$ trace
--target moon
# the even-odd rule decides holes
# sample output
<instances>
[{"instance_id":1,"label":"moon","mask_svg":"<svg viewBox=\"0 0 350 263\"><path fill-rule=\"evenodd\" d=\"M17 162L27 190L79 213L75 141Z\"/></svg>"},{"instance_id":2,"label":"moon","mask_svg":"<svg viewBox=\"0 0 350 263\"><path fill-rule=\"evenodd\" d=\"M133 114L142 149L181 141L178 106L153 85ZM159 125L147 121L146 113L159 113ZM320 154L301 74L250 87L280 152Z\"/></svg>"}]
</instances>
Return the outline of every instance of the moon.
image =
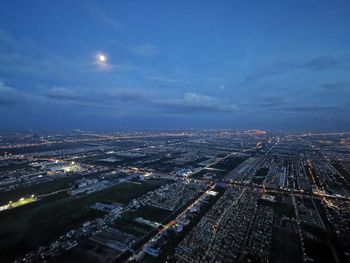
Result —
<instances>
[{"instance_id":1,"label":"moon","mask_svg":"<svg viewBox=\"0 0 350 263\"><path fill-rule=\"evenodd\" d=\"M107 61L107 59L106 55L102 54L99 54L97 58L99 62L103 63Z\"/></svg>"}]
</instances>

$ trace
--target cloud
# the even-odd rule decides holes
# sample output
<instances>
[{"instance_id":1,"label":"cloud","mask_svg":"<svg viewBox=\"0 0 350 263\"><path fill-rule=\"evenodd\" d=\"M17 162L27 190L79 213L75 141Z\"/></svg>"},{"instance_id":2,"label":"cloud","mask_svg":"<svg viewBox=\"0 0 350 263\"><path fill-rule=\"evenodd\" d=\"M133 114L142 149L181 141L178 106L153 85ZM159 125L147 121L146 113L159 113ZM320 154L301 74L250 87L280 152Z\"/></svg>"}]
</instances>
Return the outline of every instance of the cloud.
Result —
<instances>
[{"instance_id":1,"label":"cloud","mask_svg":"<svg viewBox=\"0 0 350 263\"><path fill-rule=\"evenodd\" d=\"M321 56L319 57L313 58L301 63L294 63L290 62L278 63L269 67L264 68L256 71L255 73L251 74L245 78L242 84L246 84L252 82L257 81L264 78L274 76L281 75L301 69L309 69L315 71L338 70L338 69L342 70L346 70L350 69L350 58L347 56Z\"/></svg>"},{"instance_id":2,"label":"cloud","mask_svg":"<svg viewBox=\"0 0 350 263\"><path fill-rule=\"evenodd\" d=\"M106 108L112 108L116 106L120 106L120 103L146 103L152 101L153 98L151 94L147 95L139 90L132 91L125 89L121 89L116 91L110 90L102 90L98 92L92 91L88 91L87 89L77 88L54 87L46 91L41 92L41 95L46 98L52 100L65 103L69 102L73 102L87 106L100 106Z\"/></svg>"},{"instance_id":3,"label":"cloud","mask_svg":"<svg viewBox=\"0 0 350 263\"><path fill-rule=\"evenodd\" d=\"M332 83L327 83L322 85L321 88L324 90L331 92L340 92L344 91L348 89L350 85L346 83L340 82L336 82Z\"/></svg>"},{"instance_id":4,"label":"cloud","mask_svg":"<svg viewBox=\"0 0 350 263\"><path fill-rule=\"evenodd\" d=\"M175 98L175 99L159 101L158 104L163 109L168 112L175 113L196 113L200 112L211 113L224 113L233 112L237 111L237 105L228 104L215 97L210 96L196 93L192 92L186 92L182 98Z\"/></svg>"},{"instance_id":5,"label":"cloud","mask_svg":"<svg viewBox=\"0 0 350 263\"><path fill-rule=\"evenodd\" d=\"M17 45L17 42L6 32L0 29L0 45L3 46L12 47Z\"/></svg>"},{"instance_id":6,"label":"cloud","mask_svg":"<svg viewBox=\"0 0 350 263\"><path fill-rule=\"evenodd\" d=\"M276 65L270 68L266 68L259 70L252 74L251 74L245 78L242 84L246 84L257 81L264 78L274 76L280 75L286 73L290 71L291 70L287 67L280 65L278 66Z\"/></svg>"},{"instance_id":7,"label":"cloud","mask_svg":"<svg viewBox=\"0 0 350 263\"><path fill-rule=\"evenodd\" d=\"M90 74L93 72L117 73L141 72L142 68L138 67L129 61L116 61L112 58L105 63L102 64L97 62L95 58L92 57L90 61L82 60L74 60L69 57L65 57L49 52L37 45L31 44L27 46L25 45L19 45L25 40L12 38L11 36L0 30L0 48L9 51L0 53L0 71L4 75L12 77L17 79L19 75L23 78L40 78L40 79L48 82L57 81L73 81L79 78L85 80L94 78L96 75Z\"/></svg>"},{"instance_id":8,"label":"cloud","mask_svg":"<svg viewBox=\"0 0 350 263\"><path fill-rule=\"evenodd\" d=\"M82 69L86 70L90 72L92 71L94 72L96 71L108 73L123 72L128 72L132 71L135 72L140 72L142 69L139 67L130 62L125 62L113 63L109 61L102 63L95 61L90 61L92 62L86 64L82 66Z\"/></svg>"},{"instance_id":9,"label":"cloud","mask_svg":"<svg viewBox=\"0 0 350 263\"><path fill-rule=\"evenodd\" d=\"M86 89L72 89L59 87L55 87L42 93L42 96L51 100L66 103L72 102L87 106L106 108L115 108L117 107L132 111L141 108L145 110L155 110L159 113L179 113L218 112L232 112L237 110L237 107L223 102L217 98L206 95L199 94L191 92L186 92L182 97L178 96L168 96L156 94L139 90L121 89L113 91L114 90L108 90L96 92L87 92Z\"/></svg>"},{"instance_id":10,"label":"cloud","mask_svg":"<svg viewBox=\"0 0 350 263\"><path fill-rule=\"evenodd\" d=\"M31 106L37 106L40 101L40 96L34 93L29 92L25 92L21 90L11 87L0 81L0 106L9 106L14 107L16 104L16 108L19 104L19 108Z\"/></svg>"},{"instance_id":11,"label":"cloud","mask_svg":"<svg viewBox=\"0 0 350 263\"><path fill-rule=\"evenodd\" d=\"M311 105L309 106L302 105L300 106L295 106L279 107L274 110L296 112L312 113L316 113L318 114L322 112L326 113L335 112L341 111L344 110L342 106L332 106L334 105L326 106Z\"/></svg>"},{"instance_id":12,"label":"cloud","mask_svg":"<svg viewBox=\"0 0 350 263\"><path fill-rule=\"evenodd\" d=\"M44 92L43 95L48 98L56 100L71 101L86 101L84 100L86 99L82 100L81 94L80 94L72 89L61 87L53 87L53 88L49 90Z\"/></svg>"},{"instance_id":13,"label":"cloud","mask_svg":"<svg viewBox=\"0 0 350 263\"><path fill-rule=\"evenodd\" d=\"M239 104L239 109L243 112L248 112L251 114L255 113L259 113L270 114L274 116L285 116L285 114L297 113L301 118L308 116L322 116L332 114L336 114L345 113L348 111L344 104L331 104L330 102L321 104L317 102L313 102L310 100L306 103L296 100L295 101L291 98L282 96L258 96L247 102Z\"/></svg>"},{"instance_id":14,"label":"cloud","mask_svg":"<svg viewBox=\"0 0 350 263\"><path fill-rule=\"evenodd\" d=\"M172 78L165 77L161 76L151 76L147 77L147 79L161 82L166 83L170 83L168 84L173 83L171 84L178 83L188 83L188 82L183 80Z\"/></svg>"},{"instance_id":15,"label":"cloud","mask_svg":"<svg viewBox=\"0 0 350 263\"><path fill-rule=\"evenodd\" d=\"M191 92L187 92L184 96L184 102L189 105L199 106L206 105L217 105L221 102L216 98Z\"/></svg>"},{"instance_id":16,"label":"cloud","mask_svg":"<svg viewBox=\"0 0 350 263\"><path fill-rule=\"evenodd\" d=\"M22 95L16 90L8 86L7 86L2 82L0 82L0 106L6 106L11 105L17 103Z\"/></svg>"},{"instance_id":17,"label":"cloud","mask_svg":"<svg viewBox=\"0 0 350 263\"><path fill-rule=\"evenodd\" d=\"M257 105L269 108L278 107L286 104L287 103L285 98L283 97L267 96L263 96L258 98Z\"/></svg>"},{"instance_id":18,"label":"cloud","mask_svg":"<svg viewBox=\"0 0 350 263\"><path fill-rule=\"evenodd\" d=\"M55 77L61 80L63 79L67 79L74 69L75 73L77 69L83 69L82 65L78 62L65 59L52 53L45 51L45 48L42 48L27 39L20 38L16 39L5 32L0 30L0 47L3 52L0 52L0 71L3 75L10 76L17 79L18 76L31 78L35 77L39 77L42 79L51 80Z\"/></svg>"},{"instance_id":19,"label":"cloud","mask_svg":"<svg viewBox=\"0 0 350 263\"><path fill-rule=\"evenodd\" d=\"M310 60L299 66L301 68L309 68L315 70L319 70L340 69L349 69L350 65L350 61L348 57L344 57L321 56Z\"/></svg>"},{"instance_id":20,"label":"cloud","mask_svg":"<svg viewBox=\"0 0 350 263\"><path fill-rule=\"evenodd\" d=\"M278 107L282 107L289 103L285 97L271 96L257 96L246 102L240 103L239 106L242 109L247 110L245 111L252 110L257 110L255 109L261 110L265 110L274 109Z\"/></svg>"},{"instance_id":21,"label":"cloud","mask_svg":"<svg viewBox=\"0 0 350 263\"><path fill-rule=\"evenodd\" d=\"M133 44L123 42L119 40L111 40L112 43L129 52L136 55L144 57L151 57L157 55L159 52L158 48L153 44L149 43L145 43Z\"/></svg>"},{"instance_id":22,"label":"cloud","mask_svg":"<svg viewBox=\"0 0 350 263\"><path fill-rule=\"evenodd\" d=\"M104 23L114 29L118 31L119 31L123 28L123 24L108 14L105 10L101 9L98 5L92 5L91 8L91 10L95 16L99 19Z\"/></svg>"},{"instance_id":23,"label":"cloud","mask_svg":"<svg viewBox=\"0 0 350 263\"><path fill-rule=\"evenodd\" d=\"M23 92L7 86L0 81L0 105L11 105L20 102L27 102L35 106L36 102L45 105L58 105L63 104L67 106L73 106L77 109L87 109L87 108L112 111L116 110L120 113L125 114L130 114L138 112L152 112L152 114L194 114L205 113L210 114L221 113L237 113L272 112L281 114L286 113L323 114L349 111L342 105L322 105L314 104L300 105L292 103L283 97L273 96L265 96L257 97L251 101L246 103L236 104L228 103L220 98L194 92L186 92L182 94L161 94L140 89L101 89L97 91L89 88L81 88L61 87L57 86L47 90L38 90L29 94Z\"/></svg>"},{"instance_id":24,"label":"cloud","mask_svg":"<svg viewBox=\"0 0 350 263\"><path fill-rule=\"evenodd\" d=\"M129 50L133 53L141 56L148 57L153 56L157 54L158 54L158 52L157 48L153 45L149 43L145 43L145 44L130 46Z\"/></svg>"}]
</instances>

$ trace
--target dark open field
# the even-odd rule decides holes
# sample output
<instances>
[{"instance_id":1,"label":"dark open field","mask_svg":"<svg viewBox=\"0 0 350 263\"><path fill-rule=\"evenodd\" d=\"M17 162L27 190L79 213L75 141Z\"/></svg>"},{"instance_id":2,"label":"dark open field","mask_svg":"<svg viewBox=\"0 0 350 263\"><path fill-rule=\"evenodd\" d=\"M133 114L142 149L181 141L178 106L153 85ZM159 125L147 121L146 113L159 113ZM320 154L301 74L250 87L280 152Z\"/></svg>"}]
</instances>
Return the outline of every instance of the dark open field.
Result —
<instances>
[{"instance_id":1,"label":"dark open field","mask_svg":"<svg viewBox=\"0 0 350 263\"><path fill-rule=\"evenodd\" d=\"M264 168L260 168L255 175L253 179L253 183L261 184L264 180L268 173L269 169L270 168L262 167Z\"/></svg>"},{"instance_id":2,"label":"dark open field","mask_svg":"<svg viewBox=\"0 0 350 263\"><path fill-rule=\"evenodd\" d=\"M22 197L28 196L33 194L37 195L41 194L48 193L62 189L65 189L70 187L70 183L74 183L73 182L81 177L80 175L73 175L71 176L38 184L33 185L26 187L20 188L6 192L0 192L0 205L5 204L12 200L12 201L17 200Z\"/></svg>"},{"instance_id":3,"label":"dark open field","mask_svg":"<svg viewBox=\"0 0 350 263\"><path fill-rule=\"evenodd\" d=\"M282 262L289 263L298 262L302 262L302 253L300 241L297 234L284 230L277 228L273 228L272 239L271 262L276 263Z\"/></svg>"},{"instance_id":4,"label":"dark open field","mask_svg":"<svg viewBox=\"0 0 350 263\"><path fill-rule=\"evenodd\" d=\"M205 173L215 173L216 177L215 178L220 180L224 177L231 171L247 159L248 159L249 156L245 155L233 155L231 156L226 158L215 164L210 166L210 168L219 169L217 170L213 170L203 169L200 171L192 175L193 178L198 179L202 178Z\"/></svg>"},{"instance_id":5,"label":"dark open field","mask_svg":"<svg viewBox=\"0 0 350 263\"><path fill-rule=\"evenodd\" d=\"M335 260L332 254L332 251L328 244L326 233L324 230L316 226L311 225L303 223L302 222L301 227L303 232L305 249L308 256L312 258L317 262L335 262Z\"/></svg>"},{"instance_id":6,"label":"dark open field","mask_svg":"<svg viewBox=\"0 0 350 263\"><path fill-rule=\"evenodd\" d=\"M25 162L23 163L18 164L4 165L0 165L0 172L5 171L11 171L29 167L29 162Z\"/></svg>"},{"instance_id":7,"label":"dark open field","mask_svg":"<svg viewBox=\"0 0 350 263\"><path fill-rule=\"evenodd\" d=\"M93 219L102 215L102 213L98 211L90 209L88 206L95 202L111 201L123 203L127 203L134 198L142 195L149 191L157 188L161 185L167 182L163 180L152 179L142 184L124 183L89 195L78 199L70 198L72 197L51 201L49 198L47 202L44 200L38 201L40 205L35 204L32 206L10 210L5 213L0 215L0 250L7 253L0 253L0 262L7 262L17 256L23 255L27 251L35 248L40 245L48 243L71 229L78 227L85 221Z\"/></svg>"},{"instance_id":8,"label":"dark open field","mask_svg":"<svg viewBox=\"0 0 350 263\"><path fill-rule=\"evenodd\" d=\"M33 194L37 196L38 195L50 193L58 190L70 188L73 182L83 177L87 178L92 177L96 177L100 174L105 172L97 172L88 175L74 174L69 175L65 177L53 178L49 181L24 187L20 187L16 189L10 191L6 191L0 192L0 205L6 204L10 201L14 201L20 199L21 197L25 197L29 196Z\"/></svg>"},{"instance_id":9,"label":"dark open field","mask_svg":"<svg viewBox=\"0 0 350 263\"><path fill-rule=\"evenodd\" d=\"M238 166L241 163L246 160L249 156L244 155L233 155L231 156L226 158L212 166L210 167L212 168L221 169L226 171L227 174L229 172Z\"/></svg>"},{"instance_id":10,"label":"dark open field","mask_svg":"<svg viewBox=\"0 0 350 263\"><path fill-rule=\"evenodd\" d=\"M172 213L171 211L155 207L149 206L145 206L140 208L135 211L130 212L128 216L133 219L135 219L139 217L141 217L148 220L157 222L161 222L168 216Z\"/></svg>"},{"instance_id":11,"label":"dark open field","mask_svg":"<svg viewBox=\"0 0 350 263\"><path fill-rule=\"evenodd\" d=\"M129 211L124 213L120 220L116 221L115 227L122 231L132 234L136 236L143 236L154 228L152 227L135 221L136 218L141 217L144 219L160 223L169 216L173 212L166 210L150 206L144 206L146 207L141 207L134 211Z\"/></svg>"}]
</instances>

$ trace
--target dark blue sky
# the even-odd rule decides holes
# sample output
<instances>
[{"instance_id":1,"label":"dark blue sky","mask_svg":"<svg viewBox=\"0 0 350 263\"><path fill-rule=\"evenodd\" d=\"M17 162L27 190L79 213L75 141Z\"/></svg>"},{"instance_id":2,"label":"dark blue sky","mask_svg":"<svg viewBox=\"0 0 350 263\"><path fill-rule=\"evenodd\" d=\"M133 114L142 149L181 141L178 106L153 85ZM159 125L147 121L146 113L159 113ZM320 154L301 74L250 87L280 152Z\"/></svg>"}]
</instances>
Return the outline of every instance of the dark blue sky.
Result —
<instances>
[{"instance_id":1,"label":"dark blue sky","mask_svg":"<svg viewBox=\"0 0 350 263\"><path fill-rule=\"evenodd\" d=\"M350 0L233 1L188 1L86 1L29 1L2 0L0 10L0 130L27 129L104 129L133 128L142 129L223 128L244 129L249 128L299 130L350 130ZM104 54L107 58L106 62L97 61L98 54Z\"/></svg>"}]
</instances>

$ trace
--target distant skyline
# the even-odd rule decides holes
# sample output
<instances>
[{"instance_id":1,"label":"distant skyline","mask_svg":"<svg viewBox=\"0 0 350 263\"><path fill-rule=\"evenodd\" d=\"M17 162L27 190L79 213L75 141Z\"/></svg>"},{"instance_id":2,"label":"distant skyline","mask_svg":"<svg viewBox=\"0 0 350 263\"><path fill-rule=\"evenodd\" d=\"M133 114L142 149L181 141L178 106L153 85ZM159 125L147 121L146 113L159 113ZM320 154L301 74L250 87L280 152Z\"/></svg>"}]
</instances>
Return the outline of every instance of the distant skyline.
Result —
<instances>
[{"instance_id":1,"label":"distant skyline","mask_svg":"<svg viewBox=\"0 0 350 263\"><path fill-rule=\"evenodd\" d=\"M281 1L70 1L34 1L2 0L0 11L0 131L33 129L42 130L65 130L77 128L84 130L148 129L225 129L310 130L341 131L350 130L350 1L299 0Z\"/></svg>"}]
</instances>

